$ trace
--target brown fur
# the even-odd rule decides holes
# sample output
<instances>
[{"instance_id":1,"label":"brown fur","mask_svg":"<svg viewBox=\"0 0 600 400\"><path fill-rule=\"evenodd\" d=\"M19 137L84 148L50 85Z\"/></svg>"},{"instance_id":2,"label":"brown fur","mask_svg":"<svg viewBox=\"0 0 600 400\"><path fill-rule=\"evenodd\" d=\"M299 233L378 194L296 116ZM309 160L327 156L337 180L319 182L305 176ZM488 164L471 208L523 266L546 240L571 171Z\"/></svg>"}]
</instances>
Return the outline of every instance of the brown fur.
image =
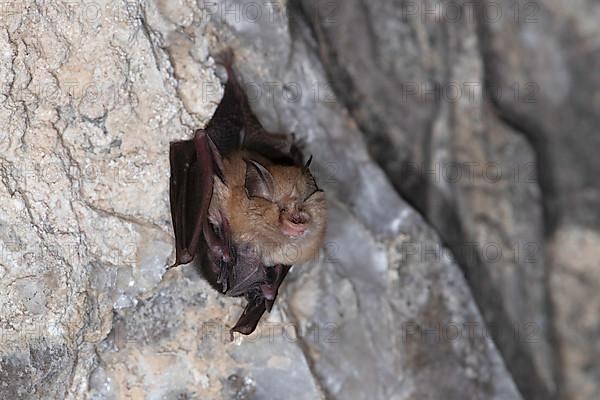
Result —
<instances>
[{"instance_id":1,"label":"brown fur","mask_svg":"<svg viewBox=\"0 0 600 400\"><path fill-rule=\"evenodd\" d=\"M324 193L317 191L304 200L310 179L301 167L276 165L254 153L242 150L234 153L222 160L225 184L217 177L214 178L214 189L209 212L209 221L218 225L221 219L219 211L229 220L234 242L250 244L258 251L265 265L273 265L278 264L291 265L316 259L324 240L326 225L326 203ZM246 165L246 160L256 160L269 171L273 179L273 197L272 201L257 197L248 197L245 187ZM290 218L286 210L296 210L296 215L302 215L302 225L305 229L304 233L297 236L284 233L285 225Z\"/></svg>"}]
</instances>

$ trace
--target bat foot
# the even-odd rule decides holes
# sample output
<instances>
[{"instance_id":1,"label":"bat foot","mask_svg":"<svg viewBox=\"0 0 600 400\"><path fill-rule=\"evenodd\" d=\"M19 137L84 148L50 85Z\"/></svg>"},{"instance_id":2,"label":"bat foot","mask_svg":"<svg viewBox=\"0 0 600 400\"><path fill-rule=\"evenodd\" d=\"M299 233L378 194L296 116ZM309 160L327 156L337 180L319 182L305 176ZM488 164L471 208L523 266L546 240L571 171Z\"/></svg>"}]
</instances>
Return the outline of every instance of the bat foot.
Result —
<instances>
[{"instance_id":1,"label":"bat foot","mask_svg":"<svg viewBox=\"0 0 600 400\"><path fill-rule=\"evenodd\" d=\"M262 284L260 287L263 295L266 300L274 300L277 294L277 288L276 288L271 284Z\"/></svg>"},{"instance_id":2,"label":"bat foot","mask_svg":"<svg viewBox=\"0 0 600 400\"><path fill-rule=\"evenodd\" d=\"M265 305L267 312L269 312L270 313L274 304L274 300L265 300Z\"/></svg>"},{"instance_id":3,"label":"bat foot","mask_svg":"<svg viewBox=\"0 0 600 400\"><path fill-rule=\"evenodd\" d=\"M221 267L217 280L217 284L221 285L221 289L222 293L226 293L228 291L229 287L228 283L229 275L228 267L229 266L225 265Z\"/></svg>"},{"instance_id":4,"label":"bat foot","mask_svg":"<svg viewBox=\"0 0 600 400\"><path fill-rule=\"evenodd\" d=\"M243 335L248 335L252 334L255 330L257 326L260 319L266 310L265 303L263 299L250 299L243 312L236 324L230 331L231 333L235 332L239 332Z\"/></svg>"}]
</instances>

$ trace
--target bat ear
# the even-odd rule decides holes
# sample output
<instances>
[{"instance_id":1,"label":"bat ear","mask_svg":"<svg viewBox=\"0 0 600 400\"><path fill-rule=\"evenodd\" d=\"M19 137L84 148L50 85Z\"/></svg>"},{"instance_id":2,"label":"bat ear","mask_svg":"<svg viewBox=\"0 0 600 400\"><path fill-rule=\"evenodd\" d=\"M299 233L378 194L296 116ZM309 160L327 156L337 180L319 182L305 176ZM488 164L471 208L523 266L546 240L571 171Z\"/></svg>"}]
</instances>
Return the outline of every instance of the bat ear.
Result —
<instances>
[{"instance_id":1,"label":"bat ear","mask_svg":"<svg viewBox=\"0 0 600 400\"><path fill-rule=\"evenodd\" d=\"M312 161L312 155L311 155L305 164L303 168L303 172L307 172L309 171L309 167Z\"/></svg>"},{"instance_id":2,"label":"bat ear","mask_svg":"<svg viewBox=\"0 0 600 400\"><path fill-rule=\"evenodd\" d=\"M254 160L245 160L246 164L246 170L245 187L248 197L259 197L273 202L274 187L272 174L262 165Z\"/></svg>"},{"instance_id":3,"label":"bat ear","mask_svg":"<svg viewBox=\"0 0 600 400\"><path fill-rule=\"evenodd\" d=\"M321 190L317 185L316 181L313 175L308 171L307 171L303 174L305 174L306 184L304 194L304 201L308 200L314 193L321 191Z\"/></svg>"},{"instance_id":4,"label":"bat ear","mask_svg":"<svg viewBox=\"0 0 600 400\"><path fill-rule=\"evenodd\" d=\"M306 184L304 194L304 202L315 193L320 191L315 179L309 169L312 159L312 154L302 169L303 176L304 174Z\"/></svg>"}]
</instances>

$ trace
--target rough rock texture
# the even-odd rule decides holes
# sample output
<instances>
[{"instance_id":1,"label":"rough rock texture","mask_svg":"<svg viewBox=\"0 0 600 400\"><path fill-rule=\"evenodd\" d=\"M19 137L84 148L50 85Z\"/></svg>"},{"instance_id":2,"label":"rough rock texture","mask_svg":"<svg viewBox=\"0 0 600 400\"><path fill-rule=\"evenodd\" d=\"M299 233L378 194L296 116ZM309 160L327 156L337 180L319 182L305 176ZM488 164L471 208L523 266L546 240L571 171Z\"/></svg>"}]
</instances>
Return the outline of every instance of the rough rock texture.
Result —
<instances>
[{"instance_id":1,"label":"rough rock texture","mask_svg":"<svg viewBox=\"0 0 600 400\"><path fill-rule=\"evenodd\" d=\"M535 333L535 340L524 340L513 335L498 336L496 341L521 391L529 398L547 399L555 390L553 358L551 351L544 257L543 217L534 153L524 136L499 119L484 80L484 62L479 49L483 46L478 35L477 7L459 2L365 2L358 0L335 2L338 20L335 24L326 18L311 19L330 78L340 96L349 107L365 135L370 151L398 189L436 228L462 265L487 322L498 325L505 332L528 330ZM305 16L316 15L332 2L307 0L302 2ZM514 94L505 87L504 98ZM344 29L349 25L355 26L355 30Z\"/></svg>"},{"instance_id":2,"label":"rough rock texture","mask_svg":"<svg viewBox=\"0 0 600 400\"><path fill-rule=\"evenodd\" d=\"M595 399L600 396L595 323L597 282L591 247L600 230L597 205L600 193L597 125L600 108L599 94L600 33L596 22L600 9L596 1L584 0L568 3L557 1L384 1L380 2L300 0L303 15L309 20L332 84L365 135L370 152L386 172L397 189L435 226L462 266L485 319L504 328L519 327L520 335L499 337L495 340L521 392L527 398Z\"/></svg>"},{"instance_id":3,"label":"rough rock texture","mask_svg":"<svg viewBox=\"0 0 600 400\"><path fill-rule=\"evenodd\" d=\"M564 223L571 222L597 229L600 224L600 211L596 205L600 189L600 179L597 172L600 168L600 162L596 150L600 145L600 138L597 134L597 128L600 121L600 77L597 72L600 65L600 27L594 22L600 14L600 5L592 0L579 0L568 4L552 0L548 0L527 9L519 19L506 18L496 23L482 23L484 52L488 80L504 89L516 83L524 86L530 83L535 94L530 102L516 103L509 97L498 99L498 109L503 117L527 136L534 145L540 162L540 181L543 192L548 221L547 230L551 232ZM515 2L499 1L505 13L510 12L509 7ZM527 2L521 2L520 8L525 10Z\"/></svg>"},{"instance_id":4,"label":"rough rock texture","mask_svg":"<svg viewBox=\"0 0 600 400\"><path fill-rule=\"evenodd\" d=\"M598 283L594 249L600 230L600 213L597 205L600 192L600 180L597 173L600 163L597 153L600 143L597 128L600 122L600 79L597 72L600 65L600 29L595 21L600 13L600 5L593 1L576 1L568 4L556 1L545 1L525 11L532 17L508 20L493 24L483 24L483 45L488 80L502 88L515 82L520 84L535 83L537 100L520 106L505 99L498 101L497 107L503 118L527 137L536 149L546 225L549 283L556 330L555 340L558 353L560 397L572 399L594 399L600 396L600 372L597 361L600 356L597 344L597 299ZM506 13L513 3L502 0L499 4ZM518 2L522 10L526 7L526 2Z\"/></svg>"},{"instance_id":5,"label":"rough rock texture","mask_svg":"<svg viewBox=\"0 0 600 400\"><path fill-rule=\"evenodd\" d=\"M498 2L509 16L496 21L475 12L470 19L466 3L447 1L295 1L285 2L156 0L143 2L30 3L1 5L0 27L0 398L137 399L503 399L537 398L594 399L599 396L597 292L600 280L594 268L599 239L594 126L598 126L598 29L592 17L600 11L590 0L571 7L549 0L534 10L540 23L529 25L530 9L520 2L520 20L514 21L509 2ZM164 273L174 254L168 202L168 142L188 138L209 120L222 95L221 70L210 56L229 46L235 51L235 66L266 129L295 135L314 156L314 169L331 205L327 242L318 261L292 269L275 308L254 335L230 341L228 330L240 314L244 301L218 296L191 265ZM503 98L492 101L483 86L494 82L502 88ZM581 132L581 142L571 140L571 131ZM453 18L454 9L464 10L461 19ZM524 102L531 95L540 97L537 103ZM425 16L424 7L441 9Z\"/></svg>"},{"instance_id":6,"label":"rough rock texture","mask_svg":"<svg viewBox=\"0 0 600 400\"><path fill-rule=\"evenodd\" d=\"M427 224L396 194L379 168L370 160L358 128L344 107L332 97L307 27L300 20L291 22L270 5L271 16L255 21L226 17L190 2L110 3L49 8L47 4L17 5L4 17L0 32L2 98L1 215L2 262L0 398L178 399L345 398L369 399L457 398L516 399L520 397L484 326L466 283L452 257L439 258L444 249ZM227 330L241 310L242 300L218 297L191 266L164 273L173 251L168 202L168 143L189 136L209 119L223 92L210 54L231 45L241 76L260 90L254 107L268 129L296 134L320 163L314 165L331 201L331 227L323 254L313 268L295 268L275 310L258 330L259 335L230 343ZM418 250L422 242L434 247L436 258L424 260ZM277 82L271 97L263 83Z\"/></svg>"},{"instance_id":7,"label":"rough rock texture","mask_svg":"<svg viewBox=\"0 0 600 400\"><path fill-rule=\"evenodd\" d=\"M598 378L599 374L598 357L600 350L598 342L594 337L598 337L600 322L597 310L600 305L597 294L600 283L600 274L597 267L600 239L598 232L579 226L564 226L557 231L550 242L548 257L552 259L550 287L553 294L557 332L561 363L563 370L563 397L571 399L591 399L599 397Z\"/></svg>"}]
</instances>

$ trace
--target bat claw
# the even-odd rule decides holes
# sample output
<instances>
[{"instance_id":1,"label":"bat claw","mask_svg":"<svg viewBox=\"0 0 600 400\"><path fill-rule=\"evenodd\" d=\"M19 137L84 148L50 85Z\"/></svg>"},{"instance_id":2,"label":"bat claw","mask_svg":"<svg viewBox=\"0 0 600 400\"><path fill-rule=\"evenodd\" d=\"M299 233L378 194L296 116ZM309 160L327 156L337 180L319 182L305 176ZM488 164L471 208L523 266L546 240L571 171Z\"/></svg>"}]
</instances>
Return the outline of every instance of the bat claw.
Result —
<instances>
[{"instance_id":1,"label":"bat claw","mask_svg":"<svg viewBox=\"0 0 600 400\"><path fill-rule=\"evenodd\" d=\"M181 265L186 264L178 261L175 261L172 265L168 265L166 268L166 271L168 271L172 269L180 266Z\"/></svg>"},{"instance_id":2,"label":"bat claw","mask_svg":"<svg viewBox=\"0 0 600 400\"><path fill-rule=\"evenodd\" d=\"M267 312L269 312L270 313L274 304L274 300L265 300L265 305Z\"/></svg>"},{"instance_id":3,"label":"bat claw","mask_svg":"<svg viewBox=\"0 0 600 400\"><path fill-rule=\"evenodd\" d=\"M228 281L229 271L227 270L228 266L226 264L225 266L221 266L217 280L217 283L221 285L222 293L226 293L229 288Z\"/></svg>"},{"instance_id":4,"label":"bat claw","mask_svg":"<svg viewBox=\"0 0 600 400\"><path fill-rule=\"evenodd\" d=\"M270 300L274 300L277 294L277 291L275 287L271 284L262 284L260 287L262 293L265 299L269 301Z\"/></svg>"}]
</instances>

